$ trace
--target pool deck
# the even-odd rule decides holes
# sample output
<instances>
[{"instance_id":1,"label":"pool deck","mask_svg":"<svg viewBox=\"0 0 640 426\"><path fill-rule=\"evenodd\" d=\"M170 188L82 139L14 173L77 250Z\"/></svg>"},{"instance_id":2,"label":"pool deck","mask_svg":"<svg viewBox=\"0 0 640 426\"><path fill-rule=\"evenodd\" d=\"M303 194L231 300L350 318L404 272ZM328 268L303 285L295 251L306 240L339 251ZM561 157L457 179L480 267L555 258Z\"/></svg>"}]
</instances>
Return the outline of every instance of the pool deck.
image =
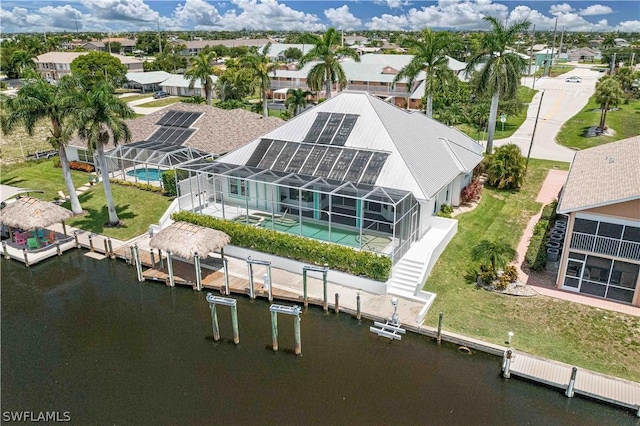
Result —
<instances>
[{"instance_id":1,"label":"pool deck","mask_svg":"<svg viewBox=\"0 0 640 426\"><path fill-rule=\"evenodd\" d=\"M472 350L478 350L500 356L510 349L517 354L511 365L511 375L563 389L567 388L572 366L521 352L510 348L442 330L441 340ZM631 409L640 417L640 384L580 368L576 379L574 393ZM339 293L339 310L341 315L357 316L357 296L360 296L362 318L382 322L393 315L392 296L371 294L328 282L328 310L335 311L335 295ZM136 244L140 249L144 280L166 282L168 277L166 268L160 268L157 252L154 258L157 267L153 268L148 244L150 236L143 235L128 241L110 240L116 258L124 259L132 265L131 247ZM273 268L272 273L272 292L274 300L282 300L302 305L302 276ZM399 298L397 310L402 328L435 339L438 334L437 329L423 325L418 319L423 305L416 301ZM67 231L71 236L76 230L78 246L89 250L85 255L100 261L110 261L105 249L106 237L67 227ZM224 288L224 277L220 259L214 257L203 260L202 271L203 289L218 295ZM245 260L228 257L230 293L249 295L249 281L247 277L247 265ZM173 263L176 284L194 287L195 271L193 264L174 259ZM323 306L323 288L321 280L309 276L308 283L308 301L311 306ZM256 297L267 298L268 292L262 287L262 278L255 278L254 287ZM254 269L254 277L261 277L265 270L257 265ZM75 249L77 243L73 240L65 244L66 250ZM62 225L54 225L48 229L62 232ZM54 257L57 249L52 248ZM17 260L24 261L18 254Z\"/></svg>"}]
</instances>

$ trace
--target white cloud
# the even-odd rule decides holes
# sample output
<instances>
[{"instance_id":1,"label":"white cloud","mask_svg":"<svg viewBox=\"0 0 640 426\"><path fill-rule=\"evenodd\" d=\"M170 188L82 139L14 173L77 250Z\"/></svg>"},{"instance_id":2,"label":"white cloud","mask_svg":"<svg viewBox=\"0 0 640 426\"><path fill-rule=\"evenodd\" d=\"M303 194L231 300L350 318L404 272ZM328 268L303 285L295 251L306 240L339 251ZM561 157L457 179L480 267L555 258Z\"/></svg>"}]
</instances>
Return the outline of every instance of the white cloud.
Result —
<instances>
[{"instance_id":1,"label":"white cloud","mask_svg":"<svg viewBox=\"0 0 640 426\"><path fill-rule=\"evenodd\" d=\"M324 12L325 17L328 19L331 25L338 29L347 30L351 30L362 27L362 21L353 15L350 11L348 5L344 5L339 8L334 8L326 9Z\"/></svg>"},{"instance_id":2,"label":"white cloud","mask_svg":"<svg viewBox=\"0 0 640 426\"><path fill-rule=\"evenodd\" d=\"M386 14L384 14L379 17L374 17L367 23L365 25L369 30L392 31L397 31L405 29L409 26L409 21L406 16L402 15L398 16Z\"/></svg>"},{"instance_id":3,"label":"white cloud","mask_svg":"<svg viewBox=\"0 0 640 426\"><path fill-rule=\"evenodd\" d=\"M407 0L373 0L373 4L385 5L392 9L396 8L400 8L404 6L407 6L411 3Z\"/></svg>"},{"instance_id":4,"label":"white cloud","mask_svg":"<svg viewBox=\"0 0 640 426\"><path fill-rule=\"evenodd\" d=\"M613 9L609 6L598 4L588 6L588 7L580 10L579 14L582 16L587 16L604 15L613 13Z\"/></svg>"},{"instance_id":5,"label":"white cloud","mask_svg":"<svg viewBox=\"0 0 640 426\"><path fill-rule=\"evenodd\" d=\"M309 31L323 31L327 26L320 22L320 19L315 15L295 10L284 4L280 4L277 0L233 0L230 2L241 10L239 14L235 9L229 10L222 16L217 26L217 29L223 28L227 30L238 30L242 29L257 30L271 29L276 30Z\"/></svg>"},{"instance_id":6,"label":"white cloud","mask_svg":"<svg viewBox=\"0 0 640 426\"><path fill-rule=\"evenodd\" d=\"M502 21L508 17L508 8L505 4L494 3L490 0L479 0L475 1L469 0L460 1L448 0L441 0L438 5L423 7L419 9L413 8L408 12L407 16L410 22L411 28L425 28L423 27L440 28L474 29L487 28L487 24L482 20L486 16L492 16Z\"/></svg>"},{"instance_id":7,"label":"white cloud","mask_svg":"<svg viewBox=\"0 0 640 426\"><path fill-rule=\"evenodd\" d=\"M220 15L217 9L212 5L202 0L186 0L184 4L178 4L172 15L176 19L163 19L163 27L190 28L202 26L214 26L220 19Z\"/></svg>"},{"instance_id":8,"label":"white cloud","mask_svg":"<svg viewBox=\"0 0 640 426\"><path fill-rule=\"evenodd\" d=\"M616 28L617 31L626 32L640 32L640 20L634 20L630 21L626 21L620 22Z\"/></svg>"},{"instance_id":9,"label":"white cloud","mask_svg":"<svg viewBox=\"0 0 640 426\"><path fill-rule=\"evenodd\" d=\"M574 11L574 8L570 5L566 3L561 4L551 5L550 8L549 12L553 15L555 15L572 12Z\"/></svg>"},{"instance_id":10,"label":"white cloud","mask_svg":"<svg viewBox=\"0 0 640 426\"><path fill-rule=\"evenodd\" d=\"M104 20L131 21L138 21L155 22L159 17L159 13L153 10L142 0L81 0L82 5L88 9L92 17Z\"/></svg>"}]
</instances>

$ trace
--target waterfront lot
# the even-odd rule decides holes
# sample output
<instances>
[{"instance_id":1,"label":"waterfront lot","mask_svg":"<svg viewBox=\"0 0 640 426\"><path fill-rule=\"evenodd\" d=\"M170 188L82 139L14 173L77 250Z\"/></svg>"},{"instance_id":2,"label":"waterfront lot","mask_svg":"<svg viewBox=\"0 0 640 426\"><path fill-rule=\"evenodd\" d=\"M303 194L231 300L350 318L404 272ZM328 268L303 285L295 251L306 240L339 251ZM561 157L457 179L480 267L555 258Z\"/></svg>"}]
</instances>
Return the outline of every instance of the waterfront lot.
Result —
<instances>
[{"instance_id":1,"label":"waterfront lot","mask_svg":"<svg viewBox=\"0 0 640 426\"><path fill-rule=\"evenodd\" d=\"M509 331L515 332L514 347L523 351L639 382L640 379L640 318L542 296L520 298L496 294L478 288L468 272L476 266L471 260L471 249L482 239L501 239L516 247L530 218L543 206L535 200L548 170L555 166L566 170L569 164L531 159L528 178L520 192L501 191L485 188L479 206L474 210L456 217L459 221L458 232L438 261L424 288L438 295L426 319L427 325L436 326L439 312L444 312L444 329L498 344L504 344Z\"/></svg>"}]
</instances>

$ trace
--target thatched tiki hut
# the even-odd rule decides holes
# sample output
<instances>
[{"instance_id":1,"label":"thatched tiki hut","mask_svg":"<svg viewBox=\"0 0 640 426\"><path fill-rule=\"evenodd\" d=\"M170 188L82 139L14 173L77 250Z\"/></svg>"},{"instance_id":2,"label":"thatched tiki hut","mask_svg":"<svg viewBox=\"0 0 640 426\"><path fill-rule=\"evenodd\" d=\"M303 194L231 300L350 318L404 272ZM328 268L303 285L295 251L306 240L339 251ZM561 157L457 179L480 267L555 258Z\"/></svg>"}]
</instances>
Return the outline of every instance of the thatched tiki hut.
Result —
<instances>
[{"instance_id":1,"label":"thatched tiki hut","mask_svg":"<svg viewBox=\"0 0 640 426\"><path fill-rule=\"evenodd\" d=\"M174 285L172 260L171 256L176 255L182 258L189 260L193 259L196 270L196 285L198 290L202 289L200 260L201 256L207 257L209 253L214 252L220 248L223 260L225 277L225 283L228 279L226 264L223 251L223 247L230 243L230 238L226 233L216 230L184 222L176 222L160 231L150 239L149 247L167 251L168 269L170 285Z\"/></svg>"},{"instance_id":2,"label":"thatched tiki hut","mask_svg":"<svg viewBox=\"0 0 640 426\"><path fill-rule=\"evenodd\" d=\"M26 231L34 231L40 228L44 228L56 223L63 222L73 216L72 212L64 208L49 202L30 197L22 197L13 202L6 205L0 212L0 223L11 228L17 228Z\"/></svg>"}]
</instances>

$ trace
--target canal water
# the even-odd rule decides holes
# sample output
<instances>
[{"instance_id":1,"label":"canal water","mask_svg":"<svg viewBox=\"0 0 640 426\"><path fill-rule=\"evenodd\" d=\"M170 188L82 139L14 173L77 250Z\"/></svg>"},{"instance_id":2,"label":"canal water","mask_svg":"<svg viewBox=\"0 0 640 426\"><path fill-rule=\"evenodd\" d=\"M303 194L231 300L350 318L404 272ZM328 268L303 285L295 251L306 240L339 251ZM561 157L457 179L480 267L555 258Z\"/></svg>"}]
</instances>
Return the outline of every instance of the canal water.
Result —
<instances>
[{"instance_id":1,"label":"canal water","mask_svg":"<svg viewBox=\"0 0 640 426\"><path fill-rule=\"evenodd\" d=\"M579 398L568 399L559 391L516 379L503 380L499 374L501 359L481 353L464 354L447 345L438 348L430 338L409 334L393 342L368 332L370 322L359 322L344 313L325 315L320 308L310 308L301 314L302 357L294 356L293 318L279 315L280 352L272 352L268 302L238 297L240 345L233 345L230 312L222 306L218 309L223 341L212 341L211 316L204 294L185 288L169 288L157 282L137 283L134 269L119 261L97 261L83 256L83 251L75 251L29 268L15 261L1 260L2 412L68 412L73 424L222 424L227 425L396 424L400 425L433 424L640 425L633 412Z\"/></svg>"}]
</instances>

